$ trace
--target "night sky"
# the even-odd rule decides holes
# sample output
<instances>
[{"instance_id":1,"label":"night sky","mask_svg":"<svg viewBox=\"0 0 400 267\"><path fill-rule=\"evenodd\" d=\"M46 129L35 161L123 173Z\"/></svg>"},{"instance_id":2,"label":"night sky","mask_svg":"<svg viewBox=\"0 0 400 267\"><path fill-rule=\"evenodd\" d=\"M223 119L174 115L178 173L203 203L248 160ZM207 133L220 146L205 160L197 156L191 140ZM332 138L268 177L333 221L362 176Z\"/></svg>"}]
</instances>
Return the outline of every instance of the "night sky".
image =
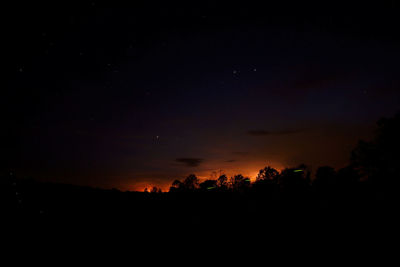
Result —
<instances>
[{"instance_id":1,"label":"night sky","mask_svg":"<svg viewBox=\"0 0 400 267\"><path fill-rule=\"evenodd\" d=\"M304 163L315 169L323 164L339 168L348 164L351 151L360 138L367 139L372 136L375 123L381 116L393 116L400 108L399 82L400 42L398 24L399 4L395 1L372 5L361 2L347 5L334 2L293 4L283 1L278 5L258 6L227 4L216 5L213 1L180 5L156 3L124 5L113 2L81 1L77 4L65 1L39 2L3 5L2 26L2 64L4 69L1 81L1 117L4 128L1 133L2 157L2 171L14 171L18 177L30 177L37 180L67 183L125 190L140 190L155 185L167 190L172 181L194 173L201 179L214 178L222 172L229 176L239 173L255 178L258 170L267 165L280 169Z\"/></svg>"}]
</instances>

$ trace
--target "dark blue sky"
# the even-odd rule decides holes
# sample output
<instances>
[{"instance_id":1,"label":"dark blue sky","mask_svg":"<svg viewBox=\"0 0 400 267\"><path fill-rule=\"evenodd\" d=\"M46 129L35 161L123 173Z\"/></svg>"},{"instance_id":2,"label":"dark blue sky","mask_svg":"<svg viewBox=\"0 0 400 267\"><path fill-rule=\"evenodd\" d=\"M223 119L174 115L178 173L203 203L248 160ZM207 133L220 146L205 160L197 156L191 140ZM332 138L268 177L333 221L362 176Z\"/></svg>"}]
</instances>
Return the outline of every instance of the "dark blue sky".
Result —
<instances>
[{"instance_id":1,"label":"dark blue sky","mask_svg":"<svg viewBox=\"0 0 400 267\"><path fill-rule=\"evenodd\" d=\"M383 116L392 116L399 108L399 37L395 27L397 7L393 2L379 6L336 6L322 5L276 6L264 10L258 7L218 7L206 3L200 8L163 5L119 6L88 1L78 4L34 4L9 7L7 39L7 68L3 108L7 131L2 138L11 156L5 159L6 165L21 175L45 180L133 190L156 184L165 188L175 179L195 172L201 179L211 177L221 170L230 175L241 173L253 178L259 169L268 164L279 169L304 163L312 166L331 165L338 168L347 164L351 150L360 138L370 138L376 120Z\"/></svg>"}]
</instances>

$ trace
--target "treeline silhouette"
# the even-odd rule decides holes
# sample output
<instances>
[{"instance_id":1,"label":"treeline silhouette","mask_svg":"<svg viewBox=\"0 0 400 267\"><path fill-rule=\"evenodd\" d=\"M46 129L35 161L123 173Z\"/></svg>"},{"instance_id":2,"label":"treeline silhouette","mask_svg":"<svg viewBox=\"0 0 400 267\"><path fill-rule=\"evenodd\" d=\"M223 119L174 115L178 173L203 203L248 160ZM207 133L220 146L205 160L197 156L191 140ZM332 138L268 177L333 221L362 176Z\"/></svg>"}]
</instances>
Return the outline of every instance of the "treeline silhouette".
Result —
<instances>
[{"instance_id":1,"label":"treeline silhouette","mask_svg":"<svg viewBox=\"0 0 400 267\"><path fill-rule=\"evenodd\" d=\"M310 167L303 164L280 171L268 166L260 170L254 182L239 173L229 178L224 174L215 179L209 179L202 182L192 173L183 180L174 180L169 191L164 193L157 187L141 192L122 192L116 189L106 190L79 186L51 183L41 183L33 180L17 179L14 173L3 174L1 178L1 195L4 215L12 221L35 221L45 225L61 223L72 225L82 225L97 222L109 222L141 229L155 229L177 233L191 232L200 228L221 233L235 234L252 225L256 225L260 229L281 229L285 227L285 231L303 231L311 229L365 229L379 222L390 222L397 207L400 172L399 138L400 134L400 115L380 120L374 139L368 142L360 141L351 154L349 166L336 170L329 166L320 166L312 176Z\"/></svg>"}]
</instances>

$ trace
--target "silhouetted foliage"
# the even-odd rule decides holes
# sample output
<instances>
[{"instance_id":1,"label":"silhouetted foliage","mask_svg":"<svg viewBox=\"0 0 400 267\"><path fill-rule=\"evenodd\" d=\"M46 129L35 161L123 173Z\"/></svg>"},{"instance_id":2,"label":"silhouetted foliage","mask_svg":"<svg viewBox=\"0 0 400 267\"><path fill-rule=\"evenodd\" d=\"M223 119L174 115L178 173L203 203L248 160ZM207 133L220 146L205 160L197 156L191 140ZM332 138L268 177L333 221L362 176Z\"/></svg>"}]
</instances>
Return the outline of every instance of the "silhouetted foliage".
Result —
<instances>
[{"instance_id":1,"label":"silhouetted foliage","mask_svg":"<svg viewBox=\"0 0 400 267\"><path fill-rule=\"evenodd\" d=\"M161 188L158 188L155 186L154 185L150 191L150 193L162 193L162 192Z\"/></svg>"},{"instance_id":2,"label":"silhouetted foliage","mask_svg":"<svg viewBox=\"0 0 400 267\"><path fill-rule=\"evenodd\" d=\"M302 190L306 188L306 187L310 185L310 170L308 170L307 166L303 164L302 164L295 168L287 168L282 171L280 176L279 177L279 183L284 190Z\"/></svg>"},{"instance_id":3,"label":"silhouetted foliage","mask_svg":"<svg viewBox=\"0 0 400 267\"><path fill-rule=\"evenodd\" d=\"M358 171L352 166L347 166L343 168L338 170L337 174L337 178L336 182L339 187L344 188L352 188L356 186L360 181L361 176L360 176Z\"/></svg>"},{"instance_id":4,"label":"silhouetted foliage","mask_svg":"<svg viewBox=\"0 0 400 267\"><path fill-rule=\"evenodd\" d=\"M335 169L329 166L322 166L317 169L314 181L313 182L313 186L314 186L318 189L322 190L336 186L336 173Z\"/></svg>"},{"instance_id":5,"label":"silhouetted foliage","mask_svg":"<svg viewBox=\"0 0 400 267\"><path fill-rule=\"evenodd\" d=\"M182 182L176 179L172 184L172 185L169 190L169 192L180 192L184 190L184 186Z\"/></svg>"},{"instance_id":6,"label":"silhouetted foliage","mask_svg":"<svg viewBox=\"0 0 400 267\"><path fill-rule=\"evenodd\" d=\"M226 175L224 174L222 174L217 180L217 187L221 190L226 190L228 187L228 179Z\"/></svg>"},{"instance_id":7,"label":"silhouetted foliage","mask_svg":"<svg viewBox=\"0 0 400 267\"><path fill-rule=\"evenodd\" d=\"M215 191L216 188L217 190L217 180L213 180L209 179L210 180L205 180L205 181L199 184L200 189L203 191Z\"/></svg>"},{"instance_id":8,"label":"silhouetted foliage","mask_svg":"<svg viewBox=\"0 0 400 267\"><path fill-rule=\"evenodd\" d=\"M187 190L193 191L199 187L199 180L196 175L192 174L190 174L183 182L184 188Z\"/></svg>"},{"instance_id":9,"label":"silhouetted foliage","mask_svg":"<svg viewBox=\"0 0 400 267\"><path fill-rule=\"evenodd\" d=\"M260 170L257 176L255 181L252 186L253 191L258 194L263 194L265 198L266 197L270 199L272 198L276 198L279 191L278 185L280 173L277 170L269 166L266 166L266 167Z\"/></svg>"},{"instance_id":10,"label":"silhouetted foliage","mask_svg":"<svg viewBox=\"0 0 400 267\"><path fill-rule=\"evenodd\" d=\"M245 190L249 188L251 183L250 180L251 179L240 174L238 174L231 177L230 182L232 189L236 191L241 191Z\"/></svg>"},{"instance_id":11,"label":"silhouetted foliage","mask_svg":"<svg viewBox=\"0 0 400 267\"><path fill-rule=\"evenodd\" d=\"M270 181L276 183L278 182L279 174L279 172L275 169L269 166L266 166L266 167L260 170L256 178L256 181L260 181L265 180Z\"/></svg>"},{"instance_id":12,"label":"silhouetted foliage","mask_svg":"<svg viewBox=\"0 0 400 267\"><path fill-rule=\"evenodd\" d=\"M400 147L400 113L391 118L384 118L379 120L377 124L378 126L375 136L372 141L368 142L364 141L360 141L355 149L352 151L351 160L352 165L359 171L361 177L368 180L378 186L383 186L390 187L399 185L400 169L400 155L399 151Z\"/></svg>"},{"instance_id":13,"label":"silhouetted foliage","mask_svg":"<svg viewBox=\"0 0 400 267\"><path fill-rule=\"evenodd\" d=\"M304 230L299 225L306 219L308 224L323 228L329 223L331 230L338 226L334 222L345 222L343 226L353 230L369 223L375 218L389 217L395 209L393 197L397 196L396 180L400 178L397 152L398 144L397 138L399 118L380 121L378 135L370 142L360 142L353 152L351 164L338 170L328 166L321 166L316 170L314 179L311 184L311 169L303 164L295 168L286 168L280 172L268 166L260 170L255 182L251 183L250 179L239 174L233 176L228 180L226 175L222 175L217 179L208 179L201 182L194 174L188 175L183 181L177 180L173 181L168 194L161 194L161 189L154 186L150 189L146 188L143 192L122 192L116 189L105 190L61 184L41 183L16 178L14 173L2 174L0 181L0 198L7 208L3 209L7 218L14 218L25 222L27 218L60 218L60 222L72 218L81 222L93 218L96 222L106 220L112 221L119 218L138 229L159 227L159 222L165 219L164 224L180 233L193 232L193 227L197 222L198 230L208 224L214 232L216 226L221 228L232 226L232 234L240 227L251 224L259 226L258 231L268 229L273 231L281 224L289 226L283 230L294 229ZM176 227L183 222L188 225L185 231Z\"/></svg>"}]
</instances>

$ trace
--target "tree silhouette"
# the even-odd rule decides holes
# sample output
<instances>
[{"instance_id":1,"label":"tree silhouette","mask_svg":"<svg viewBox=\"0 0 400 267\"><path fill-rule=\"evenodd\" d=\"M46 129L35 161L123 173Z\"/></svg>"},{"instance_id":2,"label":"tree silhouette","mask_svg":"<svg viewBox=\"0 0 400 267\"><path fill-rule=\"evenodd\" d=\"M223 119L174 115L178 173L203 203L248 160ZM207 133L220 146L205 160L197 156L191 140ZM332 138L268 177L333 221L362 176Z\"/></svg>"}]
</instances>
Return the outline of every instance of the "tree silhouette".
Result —
<instances>
[{"instance_id":1,"label":"tree silhouette","mask_svg":"<svg viewBox=\"0 0 400 267\"><path fill-rule=\"evenodd\" d=\"M287 168L282 171L280 176L279 178L279 182L281 186L284 190L295 191L304 190L310 183L310 171L306 165L302 164L295 168Z\"/></svg>"},{"instance_id":2,"label":"tree silhouette","mask_svg":"<svg viewBox=\"0 0 400 267\"><path fill-rule=\"evenodd\" d=\"M276 183L278 182L279 172L275 169L269 166L266 166L266 167L260 170L256 178L256 181L266 180L271 181Z\"/></svg>"},{"instance_id":3,"label":"tree silhouette","mask_svg":"<svg viewBox=\"0 0 400 267\"><path fill-rule=\"evenodd\" d=\"M390 187L399 185L400 169L400 155L399 151L400 147L400 112L392 118L384 118L379 120L377 124L378 126L375 136L372 141L368 142L364 141L360 141L356 147L352 152L351 161L352 166L358 171L362 178L368 180L377 186L382 187Z\"/></svg>"},{"instance_id":4,"label":"tree silhouette","mask_svg":"<svg viewBox=\"0 0 400 267\"><path fill-rule=\"evenodd\" d=\"M313 186L314 186L318 189L322 190L334 187L336 184L336 173L335 169L329 166L322 166L317 169L314 181L313 182Z\"/></svg>"},{"instance_id":5,"label":"tree silhouette","mask_svg":"<svg viewBox=\"0 0 400 267\"><path fill-rule=\"evenodd\" d=\"M200 189L203 191L214 191L217 187L217 180L213 180L209 179L210 180L205 180L205 181L199 184Z\"/></svg>"},{"instance_id":6,"label":"tree silhouette","mask_svg":"<svg viewBox=\"0 0 400 267\"><path fill-rule=\"evenodd\" d=\"M279 172L268 165L260 170L254 183L248 178L240 174L234 175L229 180L225 174L216 179L209 179L200 183L196 175L191 174L182 180L174 180L170 188L170 194L161 194L161 189L156 186L148 187L142 192L124 192L114 189L109 190L93 189L68 185L56 185L49 183L36 183L30 180L18 179L11 174L0 175L0 197L7 206L6 212L10 218L17 217L23 221L30 216L75 216L80 219L84 216L93 216L97 218L110 218L123 217L135 223L138 218L144 218L137 227L153 223L158 224L161 218L167 217L166 224L174 227L189 219L186 229L173 228L179 231L189 233L193 232L193 223L200 222L201 226L208 221L213 235L232 221L236 223L232 229L244 226L248 219L254 225L260 225L262 230L270 229L275 230L273 226L287 222L285 229L295 228L302 232L301 223L302 219L313 218L312 224L324 226L328 221L332 221L332 229L337 226L338 220L352 230L370 221L372 217L382 218L396 215L398 195L396 181L400 178L399 171L400 166L398 149L399 123L399 117L392 119L381 120L375 138L369 142L361 141L352 153L352 160L348 166L337 170L329 166L321 166L316 171L315 178L310 186L310 168L303 164L295 168L288 168ZM355 221L350 222L359 215L363 215Z\"/></svg>"},{"instance_id":7,"label":"tree silhouette","mask_svg":"<svg viewBox=\"0 0 400 267\"><path fill-rule=\"evenodd\" d=\"M312 183L313 190L316 194L317 199L319 200L321 205L326 206L330 203L337 197L338 190L338 186L337 179L338 176L334 168L327 166L322 166L317 169L316 173L315 178Z\"/></svg>"},{"instance_id":8,"label":"tree silhouette","mask_svg":"<svg viewBox=\"0 0 400 267\"><path fill-rule=\"evenodd\" d=\"M217 180L217 187L222 190L226 190L228 188L228 184L227 180L228 180L227 176L224 174L222 174Z\"/></svg>"},{"instance_id":9,"label":"tree silhouette","mask_svg":"<svg viewBox=\"0 0 400 267\"><path fill-rule=\"evenodd\" d=\"M169 192L178 192L182 191L184 186L182 182L176 179L176 180L173 181L172 185L169 190Z\"/></svg>"},{"instance_id":10,"label":"tree silhouette","mask_svg":"<svg viewBox=\"0 0 400 267\"><path fill-rule=\"evenodd\" d=\"M279 176L280 176L279 172L275 169L269 166L266 166L266 167L260 170L252 187L255 192L263 194L264 197L272 198L276 197L277 194L279 189L278 186Z\"/></svg>"},{"instance_id":11,"label":"tree silhouette","mask_svg":"<svg viewBox=\"0 0 400 267\"><path fill-rule=\"evenodd\" d=\"M161 188L158 188L155 186L154 185L150 191L150 193L162 193L162 192Z\"/></svg>"},{"instance_id":12,"label":"tree silhouette","mask_svg":"<svg viewBox=\"0 0 400 267\"><path fill-rule=\"evenodd\" d=\"M192 174L190 174L183 182L183 183L185 190L193 191L199 187L199 180L196 175Z\"/></svg>"},{"instance_id":13,"label":"tree silhouette","mask_svg":"<svg viewBox=\"0 0 400 267\"><path fill-rule=\"evenodd\" d=\"M336 183L340 188L344 189L348 188L349 189L354 189L355 186L359 183L360 179L361 178L357 169L353 168L353 166L347 166L343 168L339 170L338 169Z\"/></svg>"},{"instance_id":14,"label":"tree silhouette","mask_svg":"<svg viewBox=\"0 0 400 267\"><path fill-rule=\"evenodd\" d=\"M244 176L240 174L234 175L236 176L231 177L230 181L232 189L236 191L242 191L248 188L249 188L251 183L249 178Z\"/></svg>"}]
</instances>

